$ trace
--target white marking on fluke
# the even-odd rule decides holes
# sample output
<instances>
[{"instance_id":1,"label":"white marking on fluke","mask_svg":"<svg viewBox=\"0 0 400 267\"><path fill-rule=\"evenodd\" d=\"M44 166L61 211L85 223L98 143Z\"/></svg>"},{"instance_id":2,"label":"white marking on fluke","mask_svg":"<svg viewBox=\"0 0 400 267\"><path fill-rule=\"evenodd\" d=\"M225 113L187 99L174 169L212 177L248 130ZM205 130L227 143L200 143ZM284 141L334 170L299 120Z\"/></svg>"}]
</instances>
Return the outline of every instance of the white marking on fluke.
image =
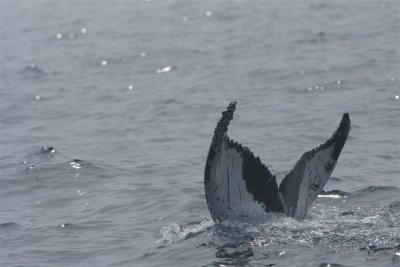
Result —
<instances>
[{"instance_id":1,"label":"white marking on fluke","mask_svg":"<svg viewBox=\"0 0 400 267\"><path fill-rule=\"evenodd\" d=\"M206 200L213 220L217 222L224 220L232 215L250 217L267 212L280 212L300 220L304 218L309 209L322 190L332 173L342 149L347 139L350 128L350 121L348 113L344 114L339 126L331 138L318 147L303 154L292 170L287 174L278 188L275 175L271 174L266 166L247 148L238 143L233 141L227 136L228 126L233 117L236 106L236 100L228 105L227 110L222 113L222 117L218 123L213 136L206 163L204 180Z\"/></svg>"}]
</instances>

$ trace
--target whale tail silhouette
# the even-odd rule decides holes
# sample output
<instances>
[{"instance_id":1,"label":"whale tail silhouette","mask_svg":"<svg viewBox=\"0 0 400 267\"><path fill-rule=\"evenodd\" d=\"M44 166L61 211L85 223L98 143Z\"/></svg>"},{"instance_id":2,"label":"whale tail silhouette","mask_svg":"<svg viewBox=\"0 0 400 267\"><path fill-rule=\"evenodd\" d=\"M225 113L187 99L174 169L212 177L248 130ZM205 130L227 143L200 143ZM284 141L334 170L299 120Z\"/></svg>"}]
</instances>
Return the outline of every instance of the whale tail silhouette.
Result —
<instances>
[{"instance_id":1,"label":"whale tail silhouette","mask_svg":"<svg viewBox=\"0 0 400 267\"><path fill-rule=\"evenodd\" d=\"M332 173L342 149L347 139L350 128L349 114L345 113L336 131L325 143L303 154L292 170L287 174L278 187L275 175L271 174L267 167L246 147L230 139L227 135L228 127L236 107L236 101L232 101L228 106L226 111L222 112L222 117L215 128L205 167L204 183L206 200L212 217L214 221L221 221L227 218L230 214L242 216L251 216L258 211L269 212L280 212L297 219L303 219L314 201L325 185Z\"/></svg>"}]
</instances>

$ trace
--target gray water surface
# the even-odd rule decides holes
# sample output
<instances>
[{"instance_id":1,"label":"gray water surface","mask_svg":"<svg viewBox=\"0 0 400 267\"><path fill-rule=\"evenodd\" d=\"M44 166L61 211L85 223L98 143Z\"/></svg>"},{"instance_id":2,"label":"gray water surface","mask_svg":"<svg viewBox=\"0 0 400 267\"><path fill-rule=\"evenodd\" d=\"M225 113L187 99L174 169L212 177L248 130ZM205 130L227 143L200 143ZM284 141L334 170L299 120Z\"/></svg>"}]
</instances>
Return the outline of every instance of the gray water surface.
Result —
<instances>
[{"instance_id":1,"label":"gray water surface","mask_svg":"<svg viewBox=\"0 0 400 267\"><path fill-rule=\"evenodd\" d=\"M397 0L377 1L155 1L21 1L1 0L0 179L0 262L2 266L400 266L400 261L400 48L400 4ZM232 99L239 103L229 130L230 137L249 147L280 180L304 152L321 144L334 132L344 112L349 112L352 123L351 132L334 172L325 189L330 192L318 198L306 219L300 222L274 214L261 221L213 223L205 202L203 183L204 166L213 131L221 113Z\"/></svg>"}]
</instances>

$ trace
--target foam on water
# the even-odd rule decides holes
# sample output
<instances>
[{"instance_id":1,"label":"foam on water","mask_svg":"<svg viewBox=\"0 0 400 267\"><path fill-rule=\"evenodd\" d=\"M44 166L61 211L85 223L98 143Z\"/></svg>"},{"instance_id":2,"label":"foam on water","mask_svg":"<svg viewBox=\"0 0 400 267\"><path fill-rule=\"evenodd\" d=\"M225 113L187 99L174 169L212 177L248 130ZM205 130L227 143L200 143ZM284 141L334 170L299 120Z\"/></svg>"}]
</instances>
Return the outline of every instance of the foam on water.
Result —
<instances>
[{"instance_id":1,"label":"foam on water","mask_svg":"<svg viewBox=\"0 0 400 267\"><path fill-rule=\"evenodd\" d=\"M201 233L212 227L214 224L213 220L206 219L198 223L193 224L183 227L182 227L175 223L171 223L171 224L167 226L163 226L160 230L161 238L155 242L161 244L170 244L186 238L192 237Z\"/></svg>"}]
</instances>

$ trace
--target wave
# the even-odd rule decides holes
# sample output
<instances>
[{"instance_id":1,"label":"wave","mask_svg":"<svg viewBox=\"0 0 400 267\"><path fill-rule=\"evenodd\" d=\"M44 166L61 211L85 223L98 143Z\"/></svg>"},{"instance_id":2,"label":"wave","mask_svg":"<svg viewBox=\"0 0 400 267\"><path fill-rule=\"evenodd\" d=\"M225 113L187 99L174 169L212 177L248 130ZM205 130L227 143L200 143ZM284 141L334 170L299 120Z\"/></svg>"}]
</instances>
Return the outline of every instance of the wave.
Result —
<instances>
[{"instance_id":1,"label":"wave","mask_svg":"<svg viewBox=\"0 0 400 267\"><path fill-rule=\"evenodd\" d=\"M350 197L354 197L366 194L386 192L399 192L400 194L400 188L395 186L369 186L355 191L349 192L344 191L336 189L332 190L324 190L320 193L319 197L336 198L347 197L352 196Z\"/></svg>"},{"instance_id":2,"label":"wave","mask_svg":"<svg viewBox=\"0 0 400 267\"><path fill-rule=\"evenodd\" d=\"M400 188L395 186L368 186L368 187L358 190L352 193L353 194L373 193L381 192L383 191L386 192L390 191L391 192L399 192L400 194Z\"/></svg>"}]
</instances>

